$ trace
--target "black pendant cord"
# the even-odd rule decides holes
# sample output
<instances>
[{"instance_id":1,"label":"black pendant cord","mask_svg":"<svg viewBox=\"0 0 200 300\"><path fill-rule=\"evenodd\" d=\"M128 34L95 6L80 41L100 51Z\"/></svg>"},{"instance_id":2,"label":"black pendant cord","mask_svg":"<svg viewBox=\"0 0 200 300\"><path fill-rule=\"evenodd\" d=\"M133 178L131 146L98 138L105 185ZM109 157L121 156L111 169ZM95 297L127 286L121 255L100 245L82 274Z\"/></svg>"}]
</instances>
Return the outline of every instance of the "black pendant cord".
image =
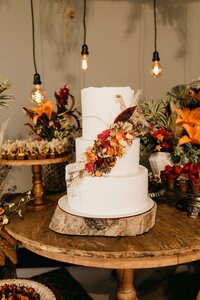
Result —
<instances>
[{"instance_id":1,"label":"black pendant cord","mask_svg":"<svg viewBox=\"0 0 200 300\"><path fill-rule=\"evenodd\" d=\"M156 12L156 0L154 0L154 9L153 7L154 11L154 48L156 52L157 50L157 27Z\"/></svg>"},{"instance_id":2,"label":"black pendant cord","mask_svg":"<svg viewBox=\"0 0 200 300\"><path fill-rule=\"evenodd\" d=\"M83 21L84 35L84 44L86 44L86 0L84 0L84 8L83 17Z\"/></svg>"},{"instance_id":3,"label":"black pendant cord","mask_svg":"<svg viewBox=\"0 0 200 300\"><path fill-rule=\"evenodd\" d=\"M35 32L34 17L33 2L34 1L30 0L31 8L32 25L32 38L33 54L33 59L35 71L36 75L38 73L37 70L36 62L35 53Z\"/></svg>"}]
</instances>

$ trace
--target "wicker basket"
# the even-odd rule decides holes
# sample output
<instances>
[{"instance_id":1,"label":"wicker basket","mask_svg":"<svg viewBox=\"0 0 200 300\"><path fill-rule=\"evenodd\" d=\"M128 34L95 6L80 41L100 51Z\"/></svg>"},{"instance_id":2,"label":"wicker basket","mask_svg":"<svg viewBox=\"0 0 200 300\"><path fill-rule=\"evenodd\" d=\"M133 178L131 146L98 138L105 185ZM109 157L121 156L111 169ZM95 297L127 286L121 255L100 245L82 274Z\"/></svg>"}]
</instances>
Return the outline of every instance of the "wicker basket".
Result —
<instances>
[{"instance_id":1,"label":"wicker basket","mask_svg":"<svg viewBox=\"0 0 200 300\"><path fill-rule=\"evenodd\" d=\"M45 188L46 189L50 191L57 192L61 192L66 191L65 172L65 166L69 163L67 162L61 162L63 163L42 165L42 172L43 184Z\"/></svg>"}]
</instances>

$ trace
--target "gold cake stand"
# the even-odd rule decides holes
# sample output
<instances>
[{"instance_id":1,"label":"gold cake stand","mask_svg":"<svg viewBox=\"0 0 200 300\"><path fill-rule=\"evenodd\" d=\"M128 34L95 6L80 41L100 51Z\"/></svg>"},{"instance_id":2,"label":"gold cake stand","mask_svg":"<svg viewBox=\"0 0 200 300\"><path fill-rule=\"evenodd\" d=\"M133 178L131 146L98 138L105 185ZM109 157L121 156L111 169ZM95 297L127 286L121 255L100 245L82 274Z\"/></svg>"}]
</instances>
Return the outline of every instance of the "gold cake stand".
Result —
<instances>
[{"instance_id":1,"label":"gold cake stand","mask_svg":"<svg viewBox=\"0 0 200 300\"><path fill-rule=\"evenodd\" d=\"M0 159L0 165L19 166L31 166L32 168L32 180L33 184L32 189L32 195L34 199L28 203L29 208L35 209L39 209L51 204L50 200L46 199L45 197L44 188L42 182L42 175L41 173L42 169L42 165L49 164L55 164L59 163L68 162L72 159L72 154L68 154L67 156L50 159L37 159L29 160L31 159L23 160L14 160Z\"/></svg>"}]
</instances>

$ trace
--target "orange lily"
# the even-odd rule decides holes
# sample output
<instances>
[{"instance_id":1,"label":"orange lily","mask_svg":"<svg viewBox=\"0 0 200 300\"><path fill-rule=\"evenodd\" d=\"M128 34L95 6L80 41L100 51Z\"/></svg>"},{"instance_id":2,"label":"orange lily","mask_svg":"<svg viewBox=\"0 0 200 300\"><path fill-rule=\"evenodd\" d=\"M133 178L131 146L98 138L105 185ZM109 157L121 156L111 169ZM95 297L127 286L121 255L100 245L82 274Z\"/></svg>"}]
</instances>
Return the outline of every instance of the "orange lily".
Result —
<instances>
[{"instance_id":1,"label":"orange lily","mask_svg":"<svg viewBox=\"0 0 200 300\"><path fill-rule=\"evenodd\" d=\"M200 107L198 107L190 111L190 109L189 108L185 108L181 110L180 109L176 109L179 115L176 121L176 123L186 123L192 125L200 125Z\"/></svg>"},{"instance_id":2,"label":"orange lily","mask_svg":"<svg viewBox=\"0 0 200 300\"><path fill-rule=\"evenodd\" d=\"M187 132L189 136L185 135L181 138L180 139L178 145L182 145L186 143L199 144L200 144L200 125L196 125L192 126L188 124L183 124L183 126Z\"/></svg>"},{"instance_id":3,"label":"orange lily","mask_svg":"<svg viewBox=\"0 0 200 300\"><path fill-rule=\"evenodd\" d=\"M36 108L32 108L31 110L35 112L37 115L34 116L33 119L34 124L37 124L37 121L38 117L42 116L42 114L44 114L50 119L51 119L53 108L52 102L49 100L45 102L42 107Z\"/></svg>"}]
</instances>

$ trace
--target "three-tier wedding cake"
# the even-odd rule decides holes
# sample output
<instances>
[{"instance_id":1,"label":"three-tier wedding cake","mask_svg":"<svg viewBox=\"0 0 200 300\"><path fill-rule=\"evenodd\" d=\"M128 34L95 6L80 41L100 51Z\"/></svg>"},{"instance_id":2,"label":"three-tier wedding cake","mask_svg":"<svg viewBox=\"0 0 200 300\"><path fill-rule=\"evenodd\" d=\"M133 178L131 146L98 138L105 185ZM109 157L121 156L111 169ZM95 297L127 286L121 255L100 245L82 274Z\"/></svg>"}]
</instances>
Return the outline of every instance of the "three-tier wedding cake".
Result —
<instances>
[{"instance_id":1,"label":"three-tier wedding cake","mask_svg":"<svg viewBox=\"0 0 200 300\"><path fill-rule=\"evenodd\" d=\"M127 108L135 106L134 91L129 87L105 87L99 88L91 87L81 90L82 120L82 137L76 139L76 162L66 166L67 196L60 199L59 204L61 209L72 214L85 217L104 218L115 218L133 216L143 213L151 209L154 203L148 196L148 173L147 169L139 164L140 144L139 138L132 136L126 131L126 139L124 133L121 128L124 128L122 122L117 122L122 126L118 130L115 138L112 133L120 125L115 125L110 129L115 119L122 111L122 101L118 100L123 99L123 105ZM106 173L94 172L94 167L91 172L85 172L89 167L90 163L86 166L84 159L86 152L94 146L95 140L97 145L102 152L96 161L96 166L104 160L104 165L107 158L110 164ZM124 152L116 157L118 143ZM98 136L105 147L105 149L99 146ZM111 153L115 158L114 163L110 158ZM113 147L109 146L107 140L109 140ZM93 150L91 150L92 155L94 156ZM125 148L125 139L127 143ZM107 139L105 140L105 134Z\"/></svg>"}]
</instances>

